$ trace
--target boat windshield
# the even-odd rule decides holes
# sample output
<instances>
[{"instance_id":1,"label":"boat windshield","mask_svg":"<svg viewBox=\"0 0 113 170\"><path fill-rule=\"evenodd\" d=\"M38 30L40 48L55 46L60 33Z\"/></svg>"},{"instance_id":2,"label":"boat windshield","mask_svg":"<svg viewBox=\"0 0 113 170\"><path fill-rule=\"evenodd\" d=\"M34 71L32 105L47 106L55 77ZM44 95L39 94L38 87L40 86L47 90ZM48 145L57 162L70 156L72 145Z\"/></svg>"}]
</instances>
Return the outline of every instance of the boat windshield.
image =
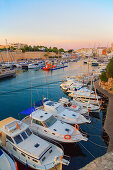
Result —
<instances>
[{"instance_id":1,"label":"boat windshield","mask_svg":"<svg viewBox=\"0 0 113 170\"><path fill-rule=\"evenodd\" d=\"M23 141L20 135L18 135L14 137L14 140L16 143L17 144L21 143Z\"/></svg>"},{"instance_id":2,"label":"boat windshield","mask_svg":"<svg viewBox=\"0 0 113 170\"><path fill-rule=\"evenodd\" d=\"M32 133L28 127L26 130L27 135L30 136Z\"/></svg>"},{"instance_id":3,"label":"boat windshield","mask_svg":"<svg viewBox=\"0 0 113 170\"><path fill-rule=\"evenodd\" d=\"M28 138L25 132L22 132L21 135L22 136L24 140Z\"/></svg>"},{"instance_id":4,"label":"boat windshield","mask_svg":"<svg viewBox=\"0 0 113 170\"><path fill-rule=\"evenodd\" d=\"M49 127L52 126L57 120L54 116L49 117L47 120L44 121L44 122L48 128Z\"/></svg>"},{"instance_id":5,"label":"boat windshield","mask_svg":"<svg viewBox=\"0 0 113 170\"><path fill-rule=\"evenodd\" d=\"M56 109L60 114L63 110L64 112L64 107L61 105L59 105Z\"/></svg>"}]
</instances>

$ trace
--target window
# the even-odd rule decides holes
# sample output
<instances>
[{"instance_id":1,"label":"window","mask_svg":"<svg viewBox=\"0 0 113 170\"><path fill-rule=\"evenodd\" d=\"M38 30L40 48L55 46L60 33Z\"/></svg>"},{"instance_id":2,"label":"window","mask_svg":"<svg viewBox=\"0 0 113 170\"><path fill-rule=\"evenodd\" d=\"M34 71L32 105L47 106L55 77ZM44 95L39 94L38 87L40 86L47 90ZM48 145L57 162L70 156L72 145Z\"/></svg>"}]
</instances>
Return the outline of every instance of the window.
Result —
<instances>
[{"instance_id":1,"label":"window","mask_svg":"<svg viewBox=\"0 0 113 170\"><path fill-rule=\"evenodd\" d=\"M48 152L51 153L52 153L52 149Z\"/></svg>"},{"instance_id":2,"label":"window","mask_svg":"<svg viewBox=\"0 0 113 170\"><path fill-rule=\"evenodd\" d=\"M25 130L27 131L26 132L29 137L32 133L29 128Z\"/></svg>"},{"instance_id":3,"label":"window","mask_svg":"<svg viewBox=\"0 0 113 170\"><path fill-rule=\"evenodd\" d=\"M16 151L18 150L14 147L12 148Z\"/></svg>"},{"instance_id":4,"label":"window","mask_svg":"<svg viewBox=\"0 0 113 170\"><path fill-rule=\"evenodd\" d=\"M10 142L14 143L13 139L9 136L7 134L6 137Z\"/></svg>"},{"instance_id":5,"label":"window","mask_svg":"<svg viewBox=\"0 0 113 170\"><path fill-rule=\"evenodd\" d=\"M38 163L38 161L34 159L31 159L35 162Z\"/></svg>"},{"instance_id":6,"label":"window","mask_svg":"<svg viewBox=\"0 0 113 170\"><path fill-rule=\"evenodd\" d=\"M25 154L23 153L20 154L25 157Z\"/></svg>"},{"instance_id":7,"label":"window","mask_svg":"<svg viewBox=\"0 0 113 170\"><path fill-rule=\"evenodd\" d=\"M63 112L65 108L61 105L59 105L56 109L59 113Z\"/></svg>"},{"instance_id":8,"label":"window","mask_svg":"<svg viewBox=\"0 0 113 170\"><path fill-rule=\"evenodd\" d=\"M27 136L25 132L22 132L21 135L25 141L26 138L27 140Z\"/></svg>"},{"instance_id":9,"label":"window","mask_svg":"<svg viewBox=\"0 0 113 170\"><path fill-rule=\"evenodd\" d=\"M52 106L54 106L54 102L51 101L47 103L47 105Z\"/></svg>"},{"instance_id":10,"label":"window","mask_svg":"<svg viewBox=\"0 0 113 170\"><path fill-rule=\"evenodd\" d=\"M34 147L38 148L39 146L38 142L37 144L34 145Z\"/></svg>"},{"instance_id":11,"label":"window","mask_svg":"<svg viewBox=\"0 0 113 170\"><path fill-rule=\"evenodd\" d=\"M16 143L17 144L21 143L23 141L20 135L18 135L14 137L14 139Z\"/></svg>"},{"instance_id":12,"label":"window","mask_svg":"<svg viewBox=\"0 0 113 170\"><path fill-rule=\"evenodd\" d=\"M45 157L43 157L42 160L43 162L45 159Z\"/></svg>"},{"instance_id":13,"label":"window","mask_svg":"<svg viewBox=\"0 0 113 170\"><path fill-rule=\"evenodd\" d=\"M41 126L43 126L43 125L40 121L33 119L32 122Z\"/></svg>"},{"instance_id":14,"label":"window","mask_svg":"<svg viewBox=\"0 0 113 170\"><path fill-rule=\"evenodd\" d=\"M44 121L44 122L48 128L49 127L52 126L57 120L54 116L49 117L47 120Z\"/></svg>"}]
</instances>

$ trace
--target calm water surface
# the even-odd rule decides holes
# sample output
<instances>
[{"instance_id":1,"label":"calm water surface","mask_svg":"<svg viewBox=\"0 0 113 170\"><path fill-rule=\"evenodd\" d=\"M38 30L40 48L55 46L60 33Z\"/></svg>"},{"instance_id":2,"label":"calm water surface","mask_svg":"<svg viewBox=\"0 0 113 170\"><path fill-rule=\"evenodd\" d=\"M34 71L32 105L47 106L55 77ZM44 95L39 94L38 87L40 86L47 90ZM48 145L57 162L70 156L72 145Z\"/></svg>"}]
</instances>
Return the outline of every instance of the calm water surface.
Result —
<instances>
[{"instance_id":1,"label":"calm water surface","mask_svg":"<svg viewBox=\"0 0 113 170\"><path fill-rule=\"evenodd\" d=\"M17 74L18 75L14 78L0 81L0 120L1 120L8 117L9 116L19 119L19 112L20 112L26 109L31 106L31 101L33 105L37 100L41 100L43 96L53 100L58 101L58 99L65 95L61 89L60 90L60 85L64 77L72 75L76 75L77 73L84 72L88 72L88 66L84 65L82 61L78 61L77 63L71 63L68 65L70 66L63 69L51 71L49 72L45 72L42 70L37 71L31 70ZM75 144L63 144L64 150L65 150L65 154L71 156L71 161L69 167L63 166L63 170L75 170L80 168L84 166L95 158L100 156L104 154L107 150L106 145L102 137L103 133L102 122L103 115L102 110L99 114L94 117L91 118L92 122L93 123L86 125L88 124L81 125L82 130L83 130L88 133L88 139L90 139L86 142L83 141L79 143ZM22 169L26 167L22 168L20 164L19 163L20 169ZM32 100L31 100L31 96L32 96ZM96 145L97 143L99 146ZM101 144L102 147L100 147Z\"/></svg>"}]
</instances>

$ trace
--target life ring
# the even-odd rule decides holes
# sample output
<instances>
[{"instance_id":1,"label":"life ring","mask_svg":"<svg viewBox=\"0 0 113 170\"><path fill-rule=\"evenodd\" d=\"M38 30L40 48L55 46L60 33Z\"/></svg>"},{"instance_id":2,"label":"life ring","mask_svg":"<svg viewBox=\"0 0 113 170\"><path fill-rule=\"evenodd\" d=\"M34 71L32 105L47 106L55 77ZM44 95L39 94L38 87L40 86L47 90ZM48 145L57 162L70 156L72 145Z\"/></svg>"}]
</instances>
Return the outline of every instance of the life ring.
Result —
<instances>
[{"instance_id":1,"label":"life ring","mask_svg":"<svg viewBox=\"0 0 113 170\"><path fill-rule=\"evenodd\" d=\"M79 130L79 125L77 124L75 124L75 129L78 130Z\"/></svg>"},{"instance_id":2,"label":"life ring","mask_svg":"<svg viewBox=\"0 0 113 170\"><path fill-rule=\"evenodd\" d=\"M67 134L67 135L64 136L64 139L66 139L70 140L71 138L71 136Z\"/></svg>"},{"instance_id":3,"label":"life ring","mask_svg":"<svg viewBox=\"0 0 113 170\"><path fill-rule=\"evenodd\" d=\"M71 107L75 108L78 106L74 105Z\"/></svg>"}]
</instances>

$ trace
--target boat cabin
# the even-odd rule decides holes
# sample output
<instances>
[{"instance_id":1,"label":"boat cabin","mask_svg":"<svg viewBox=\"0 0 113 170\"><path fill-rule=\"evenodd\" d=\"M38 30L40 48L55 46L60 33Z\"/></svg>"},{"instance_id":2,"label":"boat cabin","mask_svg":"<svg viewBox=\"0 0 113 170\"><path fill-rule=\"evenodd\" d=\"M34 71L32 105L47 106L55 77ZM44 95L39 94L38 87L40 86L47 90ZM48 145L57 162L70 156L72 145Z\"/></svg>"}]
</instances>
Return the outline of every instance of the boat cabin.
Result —
<instances>
[{"instance_id":1,"label":"boat cabin","mask_svg":"<svg viewBox=\"0 0 113 170\"><path fill-rule=\"evenodd\" d=\"M36 124L40 126L47 127L48 128L54 124L57 120L53 115L43 110L37 110L33 112L31 116L32 116L32 123Z\"/></svg>"},{"instance_id":2,"label":"boat cabin","mask_svg":"<svg viewBox=\"0 0 113 170\"><path fill-rule=\"evenodd\" d=\"M0 145L7 151L15 157L21 162L24 164L26 164L26 163L31 167L37 169L45 169L43 168L50 169L46 167L48 167L52 168L55 164L55 157L58 157L62 155L63 151L59 149L54 145L42 139L38 136L34 135L29 128L29 125L26 124L22 122L11 117L10 117L0 121ZM45 123L47 125L51 125L46 123Z\"/></svg>"}]
</instances>

